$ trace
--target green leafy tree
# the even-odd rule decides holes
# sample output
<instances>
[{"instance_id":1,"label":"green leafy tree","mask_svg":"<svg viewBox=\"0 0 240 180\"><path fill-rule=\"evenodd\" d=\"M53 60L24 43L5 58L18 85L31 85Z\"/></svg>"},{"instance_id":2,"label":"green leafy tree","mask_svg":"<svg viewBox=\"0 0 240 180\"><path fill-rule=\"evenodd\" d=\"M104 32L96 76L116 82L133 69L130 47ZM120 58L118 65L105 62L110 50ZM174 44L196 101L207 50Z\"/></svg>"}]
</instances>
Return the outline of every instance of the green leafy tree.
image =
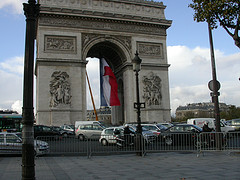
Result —
<instances>
[{"instance_id":1,"label":"green leafy tree","mask_svg":"<svg viewBox=\"0 0 240 180\"><path fill-rule=\"evenodd\" d=\"M212 29L213 28L217 28L218 26L219 25L223 27L226 31L233 39L237 47L240 48L240 38L238 33L240 28L240 1L238 0L192 0L193 3L189 4L189 7L193 8L194 12L195 12L194 16L194 20L198 22L209 22Z\"/></svg>"},{"instance_id":2,"label":"green leafy tree","mask_svg":"<svg viewBox=\"0 0 240 180\"><path fill-rule=\"evenodd\" d=\"M235 106L231 106L228 111L222 112L221 113L221 118L228 120L233 119L240 118L240 108Z\"/></svg>"}]
</instances>

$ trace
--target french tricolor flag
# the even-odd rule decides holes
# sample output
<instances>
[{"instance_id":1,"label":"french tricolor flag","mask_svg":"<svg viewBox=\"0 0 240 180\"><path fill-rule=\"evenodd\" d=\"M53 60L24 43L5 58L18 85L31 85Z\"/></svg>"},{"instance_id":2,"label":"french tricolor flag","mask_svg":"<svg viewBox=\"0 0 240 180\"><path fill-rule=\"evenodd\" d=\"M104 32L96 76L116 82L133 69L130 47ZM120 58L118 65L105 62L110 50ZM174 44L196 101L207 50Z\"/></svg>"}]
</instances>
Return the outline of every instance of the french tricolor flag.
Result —
<instances>
[{"instance_id":1,"label":"french tricolor flag","mask_svg":"<svg viewBox=\"0 0 240 180\"><path fill-rule=\"evenodd\" d=\"M108 64L103 57L100 60L100 78L101 102L101 106L120 106L120 102L118 96L118 86L116 78L114 74Z\"/></svg>"}]
</instances>

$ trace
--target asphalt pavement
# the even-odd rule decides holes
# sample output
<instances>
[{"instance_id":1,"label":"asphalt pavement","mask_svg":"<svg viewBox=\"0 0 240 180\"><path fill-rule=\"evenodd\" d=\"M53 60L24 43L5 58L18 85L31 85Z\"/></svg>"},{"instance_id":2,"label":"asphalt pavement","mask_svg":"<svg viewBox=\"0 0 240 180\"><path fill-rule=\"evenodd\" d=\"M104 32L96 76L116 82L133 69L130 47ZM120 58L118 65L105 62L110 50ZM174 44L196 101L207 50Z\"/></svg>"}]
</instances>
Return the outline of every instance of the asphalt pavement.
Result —
<instances>
[{"instance_id":1,"label":"asphalt pavement","mask_svg":"<svg viewBox=\"0 0 240 180\"><path fill-rule=\"evenodd\" d=\"M35 176L37 180L96 180L100 179L107 180L152 180L156 179L167 180L240 180L240 174L239 168L240 158L240 153L214 152L207 152L198 156L196 153L186 152L178 153L180 152L164 152L162 153L150 153L143 157L134 155L136 154L113 155L95 156L88 158L85 156L47 156L37 157L35 160ZM21 157L10 157L0 156L0 180L20 180L22 177L21 170L21 163L22 165Z\"/></svg>"}]
</instances>

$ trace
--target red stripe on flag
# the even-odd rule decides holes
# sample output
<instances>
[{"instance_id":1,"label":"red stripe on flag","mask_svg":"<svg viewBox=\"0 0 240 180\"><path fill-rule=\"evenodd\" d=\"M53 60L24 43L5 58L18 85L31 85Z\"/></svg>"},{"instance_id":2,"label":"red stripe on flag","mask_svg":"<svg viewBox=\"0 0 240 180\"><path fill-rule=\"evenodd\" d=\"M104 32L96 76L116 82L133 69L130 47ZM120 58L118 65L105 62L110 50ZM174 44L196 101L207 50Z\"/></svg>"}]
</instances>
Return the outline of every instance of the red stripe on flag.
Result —
<instances>
[{"instance_id":1,"label":"red stripe on flag","mask_svg":"<svg viewBox=\"0 0 240 180\"><path fill-rule=\"evenodd\" d=\"M111 87L110 103L110 106L120 106L120 102L118 96L118 85L116 79L116 78L110 67L106 66L104 68L105 71L104 76L109 76L109 83Z\"/></svg>"}]
</instances>

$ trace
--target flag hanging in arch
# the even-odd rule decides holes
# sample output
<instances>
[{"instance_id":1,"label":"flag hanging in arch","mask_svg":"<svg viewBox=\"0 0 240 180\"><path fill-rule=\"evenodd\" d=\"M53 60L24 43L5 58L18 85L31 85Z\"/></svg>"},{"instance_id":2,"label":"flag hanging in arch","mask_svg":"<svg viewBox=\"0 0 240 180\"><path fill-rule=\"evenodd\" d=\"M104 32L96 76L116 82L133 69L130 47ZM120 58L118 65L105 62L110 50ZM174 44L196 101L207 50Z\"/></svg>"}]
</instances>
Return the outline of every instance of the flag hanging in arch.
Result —
<instances>
[{"instance_id":1,"label":"flag hanging in arch","mask_svg":"<svg viewBox=\"0 0 240 180\"><path fill-rule=\"evenodd\" d=\"M100 61L100 80L101 106L120 106L120 102L118 96L118 86L116 78L114 74L108 64L104 58L101 58Z\"/></svg>"}]
</instances>

